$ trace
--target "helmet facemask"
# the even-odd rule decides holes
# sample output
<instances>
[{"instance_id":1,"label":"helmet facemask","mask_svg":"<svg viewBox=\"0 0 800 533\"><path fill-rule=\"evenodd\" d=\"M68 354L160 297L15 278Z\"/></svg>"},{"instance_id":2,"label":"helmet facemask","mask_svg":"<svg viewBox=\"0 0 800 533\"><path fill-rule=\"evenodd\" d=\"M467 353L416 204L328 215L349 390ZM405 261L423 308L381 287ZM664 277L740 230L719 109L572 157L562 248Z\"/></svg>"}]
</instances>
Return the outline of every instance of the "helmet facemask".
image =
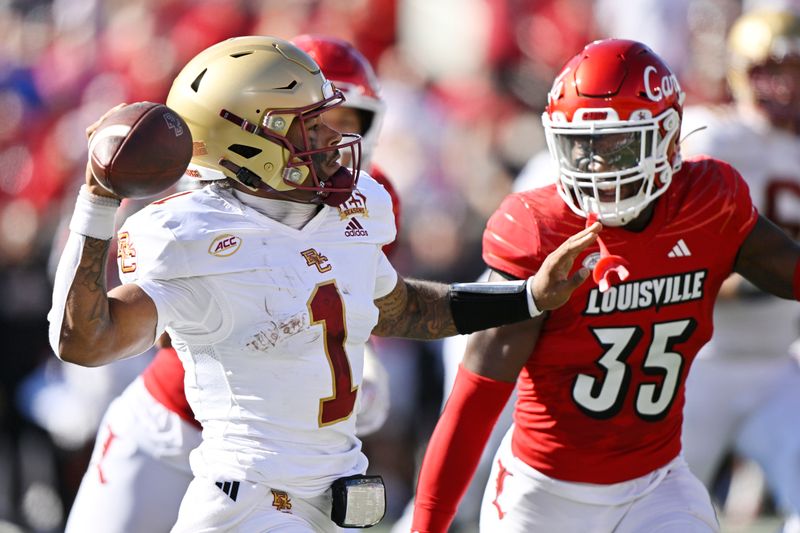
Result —
<instances>
[{"instance_id":1,"label":"helmet facemask","mask_svg":"<svg viewBox=\"0 0 800 533\"><path fill-rule=\"evenodd\" d=\"M358 134L347 133L341 134L341 142L334 146L313 147L308 134L307 121L318 117L325 112L342 104L344 97L340 91L336 90L327 82L325 90L326 97L323 101L299 108L271 109L264 113L260 125L253 124L224 109L219 113L222 118L234 123L244 131L265 139L282 147L285 153L285 164L282 173L282 182L288 189L318 192L314 202L337 206L346 201L357 185L361 162L361 138ZM279 193L286 192L271 187L256 173L243 166L233 170L230 162L223 159L219 164L237 173L235 178L250 188ZM333 175L324 178L320 176L319 168L331 157L336 157L342 149L349 149L352 171L342 165ZM302 136L302 146L297 146L289 140L286 134L294 121L299 121L299 126Z\"/></svg>"},{"instance_id":2,"label":"helmet facemask","mask_svg":"<svg viewBox=\"0 0 800 533\"><path fill-rule=\"evenodd\" d=\"M374 152L385 112L386 106L380 94L381 90L380 84L369 60L347 41L335 37L305 34L293 38L292 42L307 53L320 65L326 76L345 95L346 100L342 107L357 110L360 115L362 143L362 166L369 166Z\"/></svg>"},{"instance_id":3,"label":"helmet facemask","mask_svg":"<svg viewBox=\"0 0 800 533\"><path fill-rule=\"evenodd\" d=\"M543 118L549 150L559 166L558 192L572 211L584 217L594 213L605 226L622 226L633 220L656 198L665 192L669 185L674 171L680 168L680 157L674 152L681 119L676 109L670 108L654 118L647 109L634 112L630 120L620 120L615 109L593 109L577 110L572 122L560 121L557 113L552 119L545 113Z\"/></svg>"}]
</instances>

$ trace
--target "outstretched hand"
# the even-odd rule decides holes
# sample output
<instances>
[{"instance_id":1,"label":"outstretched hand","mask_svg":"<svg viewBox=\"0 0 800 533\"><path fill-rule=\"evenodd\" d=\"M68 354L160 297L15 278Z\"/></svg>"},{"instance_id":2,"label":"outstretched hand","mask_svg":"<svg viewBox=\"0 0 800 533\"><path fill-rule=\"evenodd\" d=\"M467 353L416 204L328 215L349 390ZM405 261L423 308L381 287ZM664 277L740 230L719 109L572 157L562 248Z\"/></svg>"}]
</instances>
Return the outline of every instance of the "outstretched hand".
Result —
<instances>
[{"instance_id":1,"label":"outstretched hand","mask_svg":"<svg viewBox=\"0 0 800 533\"><path fill-rule=\"evenodd\" d=\"M589 276L591 272L588 268L581 268L571 276L568 276L578 255L597 240L598 235L602 229L602 225L597 221L570 237L546 257L541 267L533 277L531 284L532 294L537 307L542 311L553 310L565 304L571 295Z\"/></svg>"}]
</instances>

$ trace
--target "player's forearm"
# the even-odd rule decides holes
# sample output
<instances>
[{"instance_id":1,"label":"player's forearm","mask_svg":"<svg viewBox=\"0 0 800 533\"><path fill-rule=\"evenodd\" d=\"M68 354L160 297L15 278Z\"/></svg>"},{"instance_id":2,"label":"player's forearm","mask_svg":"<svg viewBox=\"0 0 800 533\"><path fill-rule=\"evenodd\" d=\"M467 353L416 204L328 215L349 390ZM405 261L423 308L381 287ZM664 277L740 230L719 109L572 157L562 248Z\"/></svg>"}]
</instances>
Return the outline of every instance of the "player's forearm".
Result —
<instances>
[{"instance_id":1,"label":"player's forearm","mask_svg":"<svg viewBox=\"0 0 800 533\"><path fill-rule=\"evenodd\" d=\"M372 332L376 335L431 339L478 331L516 323L538 316L544 311L556 309L567 302L572 292L588 278L589 270L583 267L570 275L576 257L595 241L602 226L597 222L571 236L546 257L537 273L527 280L480 283L458 283L450 285L425 281L400 279L391 293L375 302L380 312L379 322Z\"/></svg>"},{"instance_id":2,"label":"player's forearm","mask_svg":"<svg viewBox=\"0 0 800 533\"><path fill-rule=\"evenodd\" d=\"M57 333L59 341L57 353L64 361L90 366L103 363L96 356L108 353L109 334L111 329L111 320L106 283L106 269L107 257L110 241L86 237L74 279L67 293L61 327Z\"/></svg>"},{"instance_id":3,"label":"player's forearm","mask_svg":"<svg viewBox=\"0 0 800 533\"><path fill-rule=\"evenodd\" d=\"M456 335L458 332L454 323L448 296L449 285L435 282L408 279L401 280L391 294L377 302L380 312L380 320L372 334L380 336L393 336L420 339L433 339Z\"/></svg>"},{"instance_id":4,"label":"player's forearm","mask_svg":"<svg viewBox=\"0 0 800 533\"><path fill-rule=\"evenodd\" d=\"M110 347L115 343L112 327L112 313L107 295L106 284L106 265L109 246L114 232L114 219L120 201L109 198L102 198L91 193L85 185L79 193L70 226L70 235L59 262L54 283L52 307L48 316L50 324L49 338L51 346L58 357L73 363L90 366L96 365L118 356Z\"/></svg>"},{"instance_id":5,"label":"player's forearm","mask_svg":"<svg viewBox=\"0 0 800 533\"><path fill-rule=\"evenodd\" d=\"M428 445L422 465L417 485L412 532L425 533L444 533L448 530L460 501L463 497L478 465L483 449L496 422L514 387L514 383L497 381L474 373L460 365L454 386Z\"/></svg>"}]
</instances>

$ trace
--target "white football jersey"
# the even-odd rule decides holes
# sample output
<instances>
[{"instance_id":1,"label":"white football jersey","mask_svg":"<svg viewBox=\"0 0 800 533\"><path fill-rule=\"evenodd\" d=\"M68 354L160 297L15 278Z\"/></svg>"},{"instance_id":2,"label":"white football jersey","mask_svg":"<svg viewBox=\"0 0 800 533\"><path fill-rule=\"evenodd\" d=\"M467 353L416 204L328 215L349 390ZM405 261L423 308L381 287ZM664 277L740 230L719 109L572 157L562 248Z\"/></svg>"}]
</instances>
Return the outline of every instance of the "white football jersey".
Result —
<instances>
[{"instance_id":1,"label":"white football jersey","mask_svg":"<svg viewBox=\"0 0 800 533\"><path fill-rule=\"evenodd\" d=\"M690 107L685 110L681 133L690 136L681 143L681 151L684 157L700 154L706 154L727 162L739 171L749 186L752 199L759 212L780 226L796 239L800 237L800 136L794 136L774 128L765 121L738 113L732 107L719 106L715 107ZM796 302L762 294L756 298L728 301L720 299L715 306L713 339L700 352L699 357L742 357L785 356L791 343L799 336L800 310ZM689 134L696 128L702 126L708 129Z\"/></svg>"},{"instance_id":2,"label":"white football jersey","mask_svg":"<svg viewBox=\"0 0 800 533\"><path fill-rule=\"evenodd\" d=\"M336 478L365 472L368 463L354 432L356 399L362 377L364 345L379 317L374 300L391 292L398 276L380 249L396 237L390 197L383 187L362 173L357 192L340 208L325 207L299 231L269 218L239 201L229 189L216 185L175 195L156 202L129 218L119 233L119 268L123 282L138 284L155 302L158 312L158 333L167 330L184 365L187 398L203 428L203 443L190 457L195 475L222 480L248 480L308 498L323 493Z\"/></svg>"}]
</instances>

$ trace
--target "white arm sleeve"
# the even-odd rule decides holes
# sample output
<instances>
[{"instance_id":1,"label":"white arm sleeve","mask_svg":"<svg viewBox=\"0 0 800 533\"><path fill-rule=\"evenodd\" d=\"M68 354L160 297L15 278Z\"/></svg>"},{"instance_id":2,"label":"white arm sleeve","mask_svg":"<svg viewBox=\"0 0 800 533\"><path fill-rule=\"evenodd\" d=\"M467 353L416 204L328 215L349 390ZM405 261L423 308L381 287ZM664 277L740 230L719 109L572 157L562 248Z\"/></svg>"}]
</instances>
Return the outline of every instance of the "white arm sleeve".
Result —
<instances>
[{"instance_id":1,"label":"white arm sleeve","mask_svg":"<svg viewBox=\"0 0 800 533\"><path fill-rule=\"evenodd\" d=\"M75 277L80 261L86 237L71 231L57 267L54 283L52 305L47 317L49 322L49 342L54 353L60 358L60 339L67 296Z\"/></svg>"}]
</instances>

